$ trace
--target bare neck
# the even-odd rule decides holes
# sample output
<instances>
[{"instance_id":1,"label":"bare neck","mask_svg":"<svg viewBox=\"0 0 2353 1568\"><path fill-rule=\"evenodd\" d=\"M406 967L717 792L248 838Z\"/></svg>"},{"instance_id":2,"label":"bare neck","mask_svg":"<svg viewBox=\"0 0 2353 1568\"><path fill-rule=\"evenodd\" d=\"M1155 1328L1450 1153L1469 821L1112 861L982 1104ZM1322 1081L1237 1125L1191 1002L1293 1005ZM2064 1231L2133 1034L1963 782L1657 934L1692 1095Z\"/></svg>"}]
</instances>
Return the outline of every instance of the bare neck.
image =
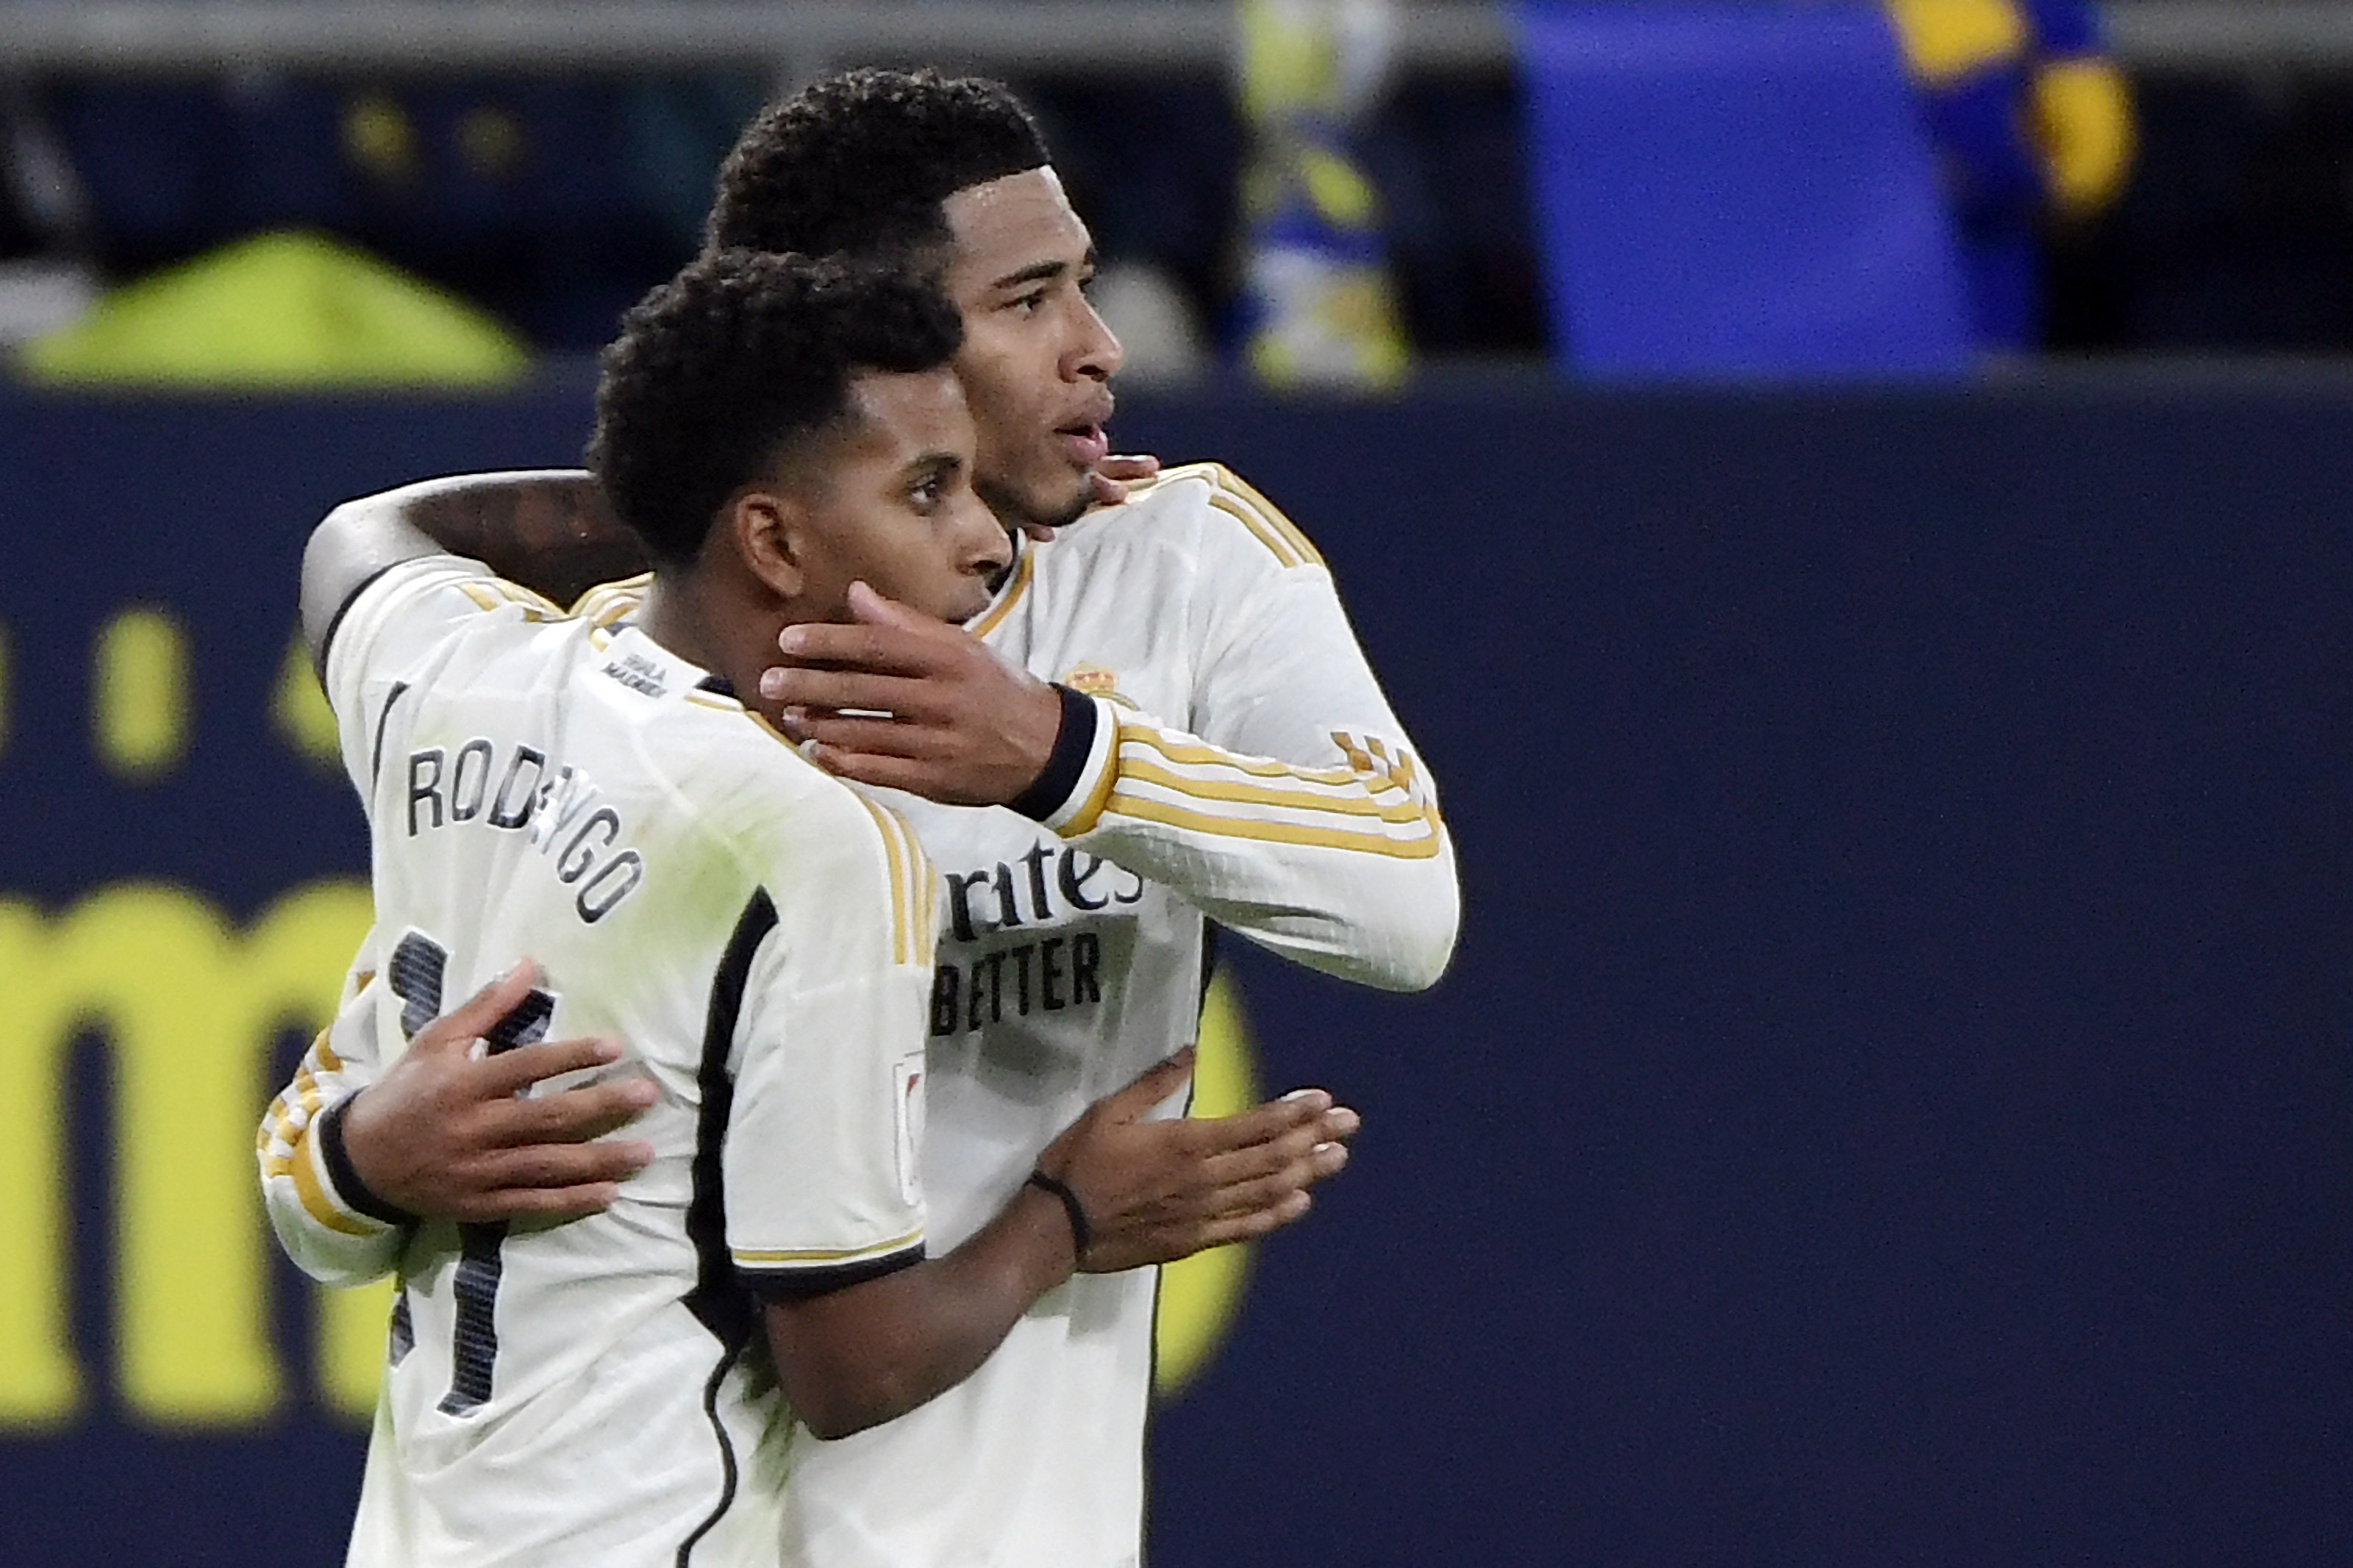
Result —
<instances>
[{"instance_id":1,"label":"bare neck","mask_svg":"<svg viewBox=\"0 0 2353 1568\"><path fill-rule=\"evenodd\" d=\"M759 674L777 661L776 637L786 622L784 607L765 593L746 593L698 565L658 570L649 586L638 621L641 631L670 651L726 680L739 699L750 702L756 694Z\"/></svg>"}]
</instances>

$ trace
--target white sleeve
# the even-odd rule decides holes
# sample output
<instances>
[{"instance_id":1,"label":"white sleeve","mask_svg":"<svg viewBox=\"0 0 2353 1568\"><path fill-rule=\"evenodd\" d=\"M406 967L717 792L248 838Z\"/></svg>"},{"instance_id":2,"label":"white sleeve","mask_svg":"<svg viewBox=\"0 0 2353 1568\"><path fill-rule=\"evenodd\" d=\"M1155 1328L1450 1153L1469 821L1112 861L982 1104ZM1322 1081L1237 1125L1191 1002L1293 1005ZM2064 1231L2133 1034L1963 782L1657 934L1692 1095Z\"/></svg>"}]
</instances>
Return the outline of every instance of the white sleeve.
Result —
<instances>
[{"instance_id":1,"label":"white sleeve","mask_svg":"<svg viewBox=\"0 0 2353 1568\"><path fill-rule=\"evenodd\" d=\"M934 872L902 820L842 790L841 815L819 833L804 833L765 911L758 898L736 933L739 945L754 942L734 1040L733 1099L723 1155L728 1246L740 1277L762 1291L809 1294L923 1260L926 1219L919 1177L925 1033L937 907Z\"/></svg>"},{"instance_id":2,"label":"white sleeve","mask_svg":"<svg viewBox=\"0 0 2353 1568\"><path fill-rule=\"evenodd\" d=\"M1042 819L1066 837L1181 894L1220 924L1312 967L1359 983L1408 991L1432 985L1449 963L1459 926L1460 897L1453 850L1433 784L1369 668L1319 555L1261 497L1222 470L1212 470L1220 489L1203 535L1208 626L1187 730L1092 698L1096 724L1075 784Z\"/></svg>"},{"instance_id":3,"label":"white sleeve","mask_svg":"<svg viewBox=\"0 0 2353 1568\"><path fill-rule=\"evenodd\" d=\"M340 1120L356 1092L375 1079L384 1064L377 1042L372 933L351 969L336 1019L313 1042L290 1081L271 1102L261 1121L256 1142L265 1207L285 1253L306 1275L333 1286L355 1286L383 1277L396 1268L407 1229L361 1188L342 1150Z\"/></svg>"}]
</instances>

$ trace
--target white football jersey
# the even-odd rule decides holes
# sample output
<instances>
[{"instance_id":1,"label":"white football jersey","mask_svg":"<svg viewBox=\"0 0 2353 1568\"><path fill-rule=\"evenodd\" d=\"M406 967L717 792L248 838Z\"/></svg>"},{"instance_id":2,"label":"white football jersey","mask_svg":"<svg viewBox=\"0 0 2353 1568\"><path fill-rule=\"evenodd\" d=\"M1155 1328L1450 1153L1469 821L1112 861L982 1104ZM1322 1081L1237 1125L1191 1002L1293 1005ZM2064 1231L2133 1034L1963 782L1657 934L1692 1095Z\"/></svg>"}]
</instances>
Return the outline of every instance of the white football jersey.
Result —
<instances>
[{"instance_id":1,"label":"white football jersey","mask_svg":"<svg viewBox=\"0 0 2353 1568\"><path fill-rule=\"evenodd\" d=\"M746 1284L807 1289L919 1260L925 1242L917 1152L937 881L902 822L810 766L698 669L608 616L565 616L465 562L438 555L397 565L357 595L330 643L325 682L371 825L379 978L353 1001L375 1016L322 1041L263 1130L264 1179L277 1216L396 1251L402 1289L350 1561L358 1565L773 1563L789 1431ZM606 1214L556 1225L385 1226L322 1132L339 1097L387 1065L345 1058L407 1037L528 955L543 967L543 986L489 1039L495 1050L550 1034L614 1036L662 1095L632 1130L659 1152Z\"/></svg>"},{"instance_id":2,"label":"white football jersey","mask_svg":"<svg viewBox=\"0 0 2353 1568\"><path fill-rule=\"evenodd\" d=\"M1318 553L1276 510L1221 467L1176 468L1022 554L995 603L969 626L1007 659L1092 698L1096 730L1065 795L1037 822L1003 809L956 808L876 791L911 823L942 877L943 928L929 1008L930 1100L923 1172L935 1248L962 1241L1009 1199L1042 1148L1087 1106L1196 1037L1206 967L1204 914L1282 953L1357 982L1409 989L1431 984L1451 955L1460 907L1452 852L1430 784L1366 665ZM971 1378L903 1417L839 1441L804 1440L786 1481L785 1562L793 1568L1113 1568L1139 1562L1156 1269L1078 1277L1040 1300Z\"/></svg>"},{"instance_id":3,"label":"white football jersey","mask_svg":"<svg viewBox=\"0 0 2353 1568\"><path fill-rule=\"evenodd\" d=\"M1025 544L1006 584L969 628L1007 659L1086 696L1076 755L1058 755L1056 797L1036 821L1006 809L945 807L893 792L868 792L911 823L939 874L940 939L923 1014L929 1064L922 1180L934 1252L965 1240L1011 1197L1043 1147L1094 1100L1196 1037L1207 958L1204 916L1289 957L1362 984L1416 990L1434 983L1451 957L1460 913L1454 857L1431 783L1370 673L1318 552L1271 505L1222 467L1175 468L1042 544ZM782 1562L791 1568L1115 1568L1139 1561L1156 1270L1078 1277L1039 1301L971 1378L903 1417L838 1442L795 1435L781 1490ZM265 1119L260 1135L269 1212L290 1255L319 1278L356 1282L388 1268L385 1236L342 1200L307 1131L371 1075L322 1042ZM611 626L635 606L634 585L617 584L582 601L583 624ZM365 1033L341 1020L331 1039Z\"/></svg>"}]
</instances>

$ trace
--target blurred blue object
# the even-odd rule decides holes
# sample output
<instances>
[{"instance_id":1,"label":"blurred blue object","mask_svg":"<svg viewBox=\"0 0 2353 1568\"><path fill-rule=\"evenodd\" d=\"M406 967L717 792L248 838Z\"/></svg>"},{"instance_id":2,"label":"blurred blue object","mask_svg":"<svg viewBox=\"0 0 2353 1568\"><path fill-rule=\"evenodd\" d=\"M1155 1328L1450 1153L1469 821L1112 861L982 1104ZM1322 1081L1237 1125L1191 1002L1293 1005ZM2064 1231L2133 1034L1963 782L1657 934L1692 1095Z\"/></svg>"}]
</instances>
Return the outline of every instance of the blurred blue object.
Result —
<instances>
[{"instance_id":1,"label":"blurred blue object","mask_svg":"<svg viewBox=\"0 0 2353 1568\"><path fill-rule=\"evenodd\" d=\"M1576 373L1611 377L1923 375L1962 372L1973 358L1955 240L1917 108L1888 24L1873 3L1846 4L1525 4L1518 16L1529 95L1534 202L1558 359Z\"/></svg>"}]
</instances>

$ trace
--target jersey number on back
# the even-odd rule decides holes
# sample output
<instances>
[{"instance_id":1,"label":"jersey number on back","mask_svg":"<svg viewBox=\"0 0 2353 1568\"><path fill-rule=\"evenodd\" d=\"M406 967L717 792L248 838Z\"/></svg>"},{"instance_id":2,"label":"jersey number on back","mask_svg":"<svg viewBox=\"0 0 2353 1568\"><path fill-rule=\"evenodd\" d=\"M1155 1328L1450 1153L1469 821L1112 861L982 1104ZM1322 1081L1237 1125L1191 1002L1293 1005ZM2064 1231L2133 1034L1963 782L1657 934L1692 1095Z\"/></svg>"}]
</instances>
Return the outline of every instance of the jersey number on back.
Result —
<instances>
[{"instance_id":1,"label":"jersey number on back","mask_svg":"<svg viewBox=\"0 0 2353 1568\"><path fill-rule=\"evenodd\" d=\"M460 1224L461 1255L452 1285L455 1319L451 1384L438 1408L452 1415L468 1414L490 1399L498 1343L493 1310L501 1270L501 1249L509 1226L501 1222ZM447 950L428 937L412 930L397 944L389 965L389 986L403 1004L400 1022L405 1038L411 1039L442 1012ZM488 1053L497 1054L538 1041L547 1033L555 1000L546 992L534 988L483 1036Z\"/></svg>"}]
</instances>

